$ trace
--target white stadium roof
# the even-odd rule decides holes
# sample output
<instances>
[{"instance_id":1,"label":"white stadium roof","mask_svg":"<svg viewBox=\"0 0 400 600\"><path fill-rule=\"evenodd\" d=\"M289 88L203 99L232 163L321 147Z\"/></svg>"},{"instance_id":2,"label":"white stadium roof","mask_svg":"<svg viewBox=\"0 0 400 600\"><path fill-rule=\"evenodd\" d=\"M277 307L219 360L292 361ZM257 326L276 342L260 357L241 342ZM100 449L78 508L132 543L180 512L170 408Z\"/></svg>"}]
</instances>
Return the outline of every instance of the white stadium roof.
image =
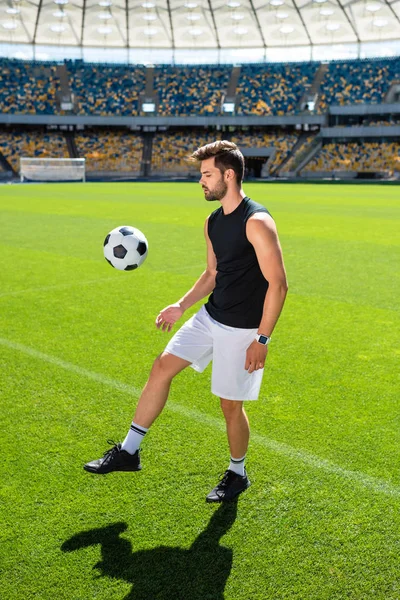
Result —
<instances>
[{"instance_id":1,"label":"white stadium roof","mask_svg":"<svg viewBox=\"0 0 400 600\"><path fill-rule=\"evenodd\" d=\"M207 52L211 50L221 52L228 51L245 56L251 49L258 50L253 57L265 57L275 49L313 48L312 59L326 59L326 52L319 55L318 47L362 47L374 42L375 54L399 54L399 51L379 52L379 48L391 40L393 49L400 47L400 0L139 0L0 0L0 45L4 48L51 46L55 47L98 48L104 51L141 49L148 51L160 49L176 52L186 49L194 50L204 59L193 62L207 62ZM282 60L287 60L287 54L282 54ZM2 55L13 55L3 51Z\"/></svg>"}]
</instances>

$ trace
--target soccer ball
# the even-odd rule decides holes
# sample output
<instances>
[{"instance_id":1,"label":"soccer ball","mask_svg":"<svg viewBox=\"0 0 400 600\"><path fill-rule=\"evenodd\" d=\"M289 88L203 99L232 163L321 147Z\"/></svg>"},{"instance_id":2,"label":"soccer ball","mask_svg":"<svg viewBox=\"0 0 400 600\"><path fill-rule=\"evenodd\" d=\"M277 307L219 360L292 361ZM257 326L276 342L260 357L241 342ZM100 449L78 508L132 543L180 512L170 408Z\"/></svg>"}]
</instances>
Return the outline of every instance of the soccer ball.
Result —
<instances>
[{"instance_id":1,"label":"soccer ball","mask_svg":"<svg viewBox=\"0 0 400 600\"><path fill-rule=\"evenodd\" d=\"M128 271L136 269L143 263L147 256L148 252L148 243L146 238L140 230L130 226L121 226L114 229L106 236L103 249L105 258L111 266L119 270L123 270Z\"/></svg>"}]
</instances>

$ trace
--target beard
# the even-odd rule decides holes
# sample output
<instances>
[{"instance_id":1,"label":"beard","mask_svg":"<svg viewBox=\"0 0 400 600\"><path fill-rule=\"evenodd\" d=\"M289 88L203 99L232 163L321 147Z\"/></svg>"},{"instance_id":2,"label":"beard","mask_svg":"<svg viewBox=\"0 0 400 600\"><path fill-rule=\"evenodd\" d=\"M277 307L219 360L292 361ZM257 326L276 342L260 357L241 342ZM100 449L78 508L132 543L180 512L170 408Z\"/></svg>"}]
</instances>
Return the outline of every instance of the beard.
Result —
<instances>
[{"instance_id":1,"label":"beard","mask_svg":"<svg viewBox=\"0 0 400 600\"><path fill-rule=\"evenodd\" d=\"M213 190L204 188L203 189L205 195L205 199L208 201L217 201L223 199L226 194L228 190L227 184L223 181L222 177L220 181Z\"/></svg>"}]
</instances>

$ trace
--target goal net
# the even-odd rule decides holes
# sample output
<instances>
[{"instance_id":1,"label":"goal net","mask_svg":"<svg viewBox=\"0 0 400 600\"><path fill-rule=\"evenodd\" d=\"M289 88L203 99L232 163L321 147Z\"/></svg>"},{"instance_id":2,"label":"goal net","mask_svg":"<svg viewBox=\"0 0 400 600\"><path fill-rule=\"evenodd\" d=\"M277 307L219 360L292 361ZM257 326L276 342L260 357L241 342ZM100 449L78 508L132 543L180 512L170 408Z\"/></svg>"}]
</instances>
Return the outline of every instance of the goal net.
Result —
<instances>
[{"instance_id":1,"label":"goal net","mask_svg":"<svg viewBox=\"0 0 400 600\"><path fill-rule=\"evenodd\" d=\"M20 176L21 182L26 181L85 181L85 158L34 158L20 157Z\"/></svg>"}]
</instances>

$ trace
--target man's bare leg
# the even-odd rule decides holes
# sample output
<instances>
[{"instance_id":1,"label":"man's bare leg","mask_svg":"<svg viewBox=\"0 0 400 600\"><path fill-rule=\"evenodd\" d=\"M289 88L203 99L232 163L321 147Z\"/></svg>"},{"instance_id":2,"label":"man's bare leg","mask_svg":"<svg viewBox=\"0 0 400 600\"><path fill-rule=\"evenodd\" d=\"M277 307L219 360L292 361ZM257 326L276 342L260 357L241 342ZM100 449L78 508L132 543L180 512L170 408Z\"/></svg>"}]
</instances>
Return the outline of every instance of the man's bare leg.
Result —
<instances>
[{"instance_id":1,"label":"man's bare leg","mask_svg":"<svg viewBox=\"0 0 400 600\"><path fill-rule=\"evenodd\" d=\"M231 454L231 457L238 459L245 456L248 448L250 431L248 419L244 409L242 401L234 401L221 398L220 400L223 413L225 418L229 445Z\"/></svg>"},{"instance_id":2,"label":"man's bare leg","mask_svg":"<svg viewBox=\"0 0 400 600\"><path fill-rule=\"evenodd\" d=\"M167 352L163 352L154 362L149 378L140 396L133 421L126 437L122 444L117 444L101 458L85 464L84 469L89 472L99 474L104 474L114 471L136 471L141 470L139 451L140 445L147 430L162 411L167 400L172 379L191 363Z\"/></svg>"},{"instance_id":3,"label":"man's bare leg","mask_svg":"<svg viewBox=\"0 0 400 600\"><path fill-rule=\"evenodd\" d=\"M249 487L250 483L244 468L244 463L249 441L249 425L247 416L244 410L242 401L229 400L221 398L221 408L225 417L228 439L231 455L231 459L229 467L221 481L217 485L206 497L206 502L227 502L235 500L235 498Z\"/></svg>"},{"instance_id":4,"label":"man's bare leg","mask_svg":"<svg viewBox=\"0 0 400 600\"><path fill-rule=\"evenodd\" d=\"M140 426L148 429L159 415L163 409L167 400L172 379L180 372L190 365L190 362L168 353L164 352L154 361L149 378L140 396L133 420Z\"/></svg>"}]
</instances>

